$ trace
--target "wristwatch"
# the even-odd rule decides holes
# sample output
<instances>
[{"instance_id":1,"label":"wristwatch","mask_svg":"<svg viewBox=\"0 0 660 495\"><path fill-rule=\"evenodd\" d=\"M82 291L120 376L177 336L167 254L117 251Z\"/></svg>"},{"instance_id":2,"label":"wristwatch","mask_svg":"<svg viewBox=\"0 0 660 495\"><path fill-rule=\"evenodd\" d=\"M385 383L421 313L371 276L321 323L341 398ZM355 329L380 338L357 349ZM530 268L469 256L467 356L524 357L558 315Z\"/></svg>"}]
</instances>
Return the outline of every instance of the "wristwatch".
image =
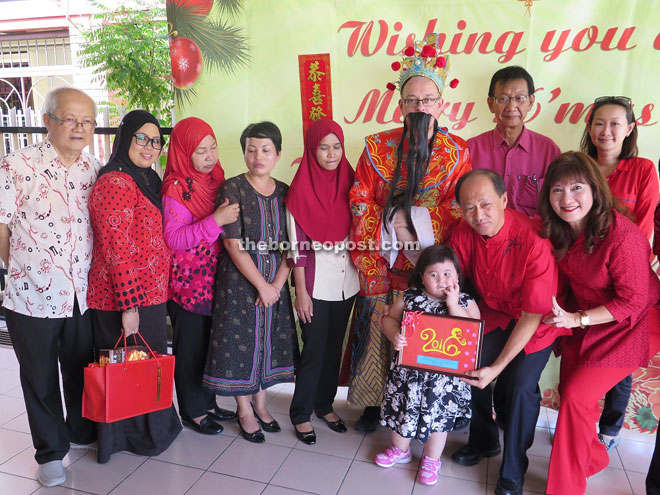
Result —
<instances>
[{"instance_id":1,"label":"wristwatch","mask_svg":"<svg viewBox=\"0 0 660 495\"><path fill-rule=\"evenodd\" d=\"M582 328L584 328L589 325L590 321L589 315L583 310L578 310L578 312L580 316L579 320L581 329Z\"/></svg>"}]
</instances>

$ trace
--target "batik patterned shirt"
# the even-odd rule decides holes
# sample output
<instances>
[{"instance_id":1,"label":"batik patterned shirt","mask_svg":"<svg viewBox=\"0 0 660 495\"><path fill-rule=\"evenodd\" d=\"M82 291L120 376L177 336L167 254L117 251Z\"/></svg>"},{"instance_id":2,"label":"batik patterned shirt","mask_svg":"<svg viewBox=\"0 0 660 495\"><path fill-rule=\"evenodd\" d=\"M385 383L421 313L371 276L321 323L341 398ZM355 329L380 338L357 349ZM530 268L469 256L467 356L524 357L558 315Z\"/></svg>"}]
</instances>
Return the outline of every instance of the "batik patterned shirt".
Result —
<instances>
[{"instance_id":1,"label":"batik patterned shirt","mask_svg":"<svg viewBox=\"0 0 660 495\"><path fill-rule=\"evenodd\" d=\"M0 222L8 225L11 233L9 254L8 281L5 291L3 307L25 315L46 318L72 317L75 299L82 314L87 308L88 274L92 257L92 235L88 207L88 198L101 165L96 158L83 152L68 169L60 159L50 140L46 139L41 143L30 146L10 154L0 161Z\"/></svg>"}]
</instances>

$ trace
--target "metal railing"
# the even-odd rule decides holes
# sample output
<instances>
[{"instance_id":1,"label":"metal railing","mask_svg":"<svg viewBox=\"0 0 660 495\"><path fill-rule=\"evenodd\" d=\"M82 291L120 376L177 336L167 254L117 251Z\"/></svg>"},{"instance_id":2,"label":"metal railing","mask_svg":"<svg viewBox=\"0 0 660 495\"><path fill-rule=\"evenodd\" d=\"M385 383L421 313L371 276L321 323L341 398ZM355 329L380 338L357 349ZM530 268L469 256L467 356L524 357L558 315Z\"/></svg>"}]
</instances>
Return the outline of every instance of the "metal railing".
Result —
<instances>
[{"instance_id":1,"label":"metal railing","mask_svg":"<svg viewBox=\"0 0 660 495\"><path fill-rule=\"evenodd\" d=\"M42 141L48 132L43 124L41 114L28 107L26 111L11 109L6 113L0 112L0 158L11 152ZM97 157L104 164L109 157L112 147L112 143L117 127L110 125L111 119L109 107L105 107L100 109L96 119L98 125L95 129L93 139L89 147L89 153ZM167 135L171 134L171 127L162 128L163 134ZM119 117L123 117L126 112L125 108L119 110ZM174 111L171 116L173 123L175 120Z\"/></svg>"}]
</instances>

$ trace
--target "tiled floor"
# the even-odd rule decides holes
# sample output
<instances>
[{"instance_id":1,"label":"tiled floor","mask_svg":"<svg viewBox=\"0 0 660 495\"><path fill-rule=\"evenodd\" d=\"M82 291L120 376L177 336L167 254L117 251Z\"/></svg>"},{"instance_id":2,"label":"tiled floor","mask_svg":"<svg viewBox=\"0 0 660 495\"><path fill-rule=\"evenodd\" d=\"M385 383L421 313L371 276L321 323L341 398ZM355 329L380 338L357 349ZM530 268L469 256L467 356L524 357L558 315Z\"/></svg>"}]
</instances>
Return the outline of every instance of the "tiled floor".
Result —
<instances>
[{"instance_id":1,"label":"tiled floor","mask_svg":"<svg viewBox=\"0 0 660 495\"><path fill-rule=\"evenodd\" d=\"M0 494L17 495L36 493L45 494L179 495L248 495L252 494L277 495L304 493L370 495L443 493L452 495L493 494L500 458L489 459L473 467L463 467L452 462L448 456L466 440L466 430L450 434L443 461L440 481L434 488L416 484L415 477L422 448L418 442L413 444L414 462L385 470L372 463L373 456L387 446L390 436L384 429L365 436L354 431L352 426L360 411L347 407L345 400L346 390L341 388L335 409L352 428L342 435L331 432L322 421L313 420L319 442L313 447L297 442L287 414L293 387L288 384L269 389L269 409L284 428L281 433L267 435L265 444L255 445L240 438L237 425L226 421L224 434L210 437L185 429L165 454L151 458L118 453L105 465L97 465L95 451L73 449L65 459L67 480L63 487L42 488L36 480L37 471L18 376L18 366L12 350L0 347ZM644 481L653 448L653 437L624 431L624 441L612 454L610 466L605 472L589 481L587 494L644 494ZM525 484L525 493L543 493L551 447L551 436L556 420L556 411L542 409L533 446L530 451L530 464ZM223 399L218 403L234 408L233 399Z\"/></svg>"}]
</instances>

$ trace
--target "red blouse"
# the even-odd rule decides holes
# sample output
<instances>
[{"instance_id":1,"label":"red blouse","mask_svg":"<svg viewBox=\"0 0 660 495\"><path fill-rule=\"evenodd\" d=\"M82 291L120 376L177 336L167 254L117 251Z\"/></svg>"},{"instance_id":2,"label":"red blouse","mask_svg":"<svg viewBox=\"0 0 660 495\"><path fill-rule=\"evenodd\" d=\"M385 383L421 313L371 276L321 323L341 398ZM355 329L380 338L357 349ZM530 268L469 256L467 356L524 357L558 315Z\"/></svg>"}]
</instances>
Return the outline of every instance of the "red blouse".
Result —
<instances>
[{"instance_id":1,"label":"red blouse","mask_svg":"<svg viewBox=\"0 0 660 495\"><path fill-rule=\"evenodd\" d=\"M471 279L481 298L479 302L481 318L485 320L485 333L498 328L505 329L511 319L519 320L521 312L546 315L552 311L552 298L557 292L557 268L550 242L538 235L539 223L522 213L506 208L504 226L495 236L488 238L481 236L463 220L456 227L448 244L457 252L464 276ZM536 352L551 345L558 336L569 334L570 330L554 327L541 322L524 349L526 353Z\"/></svg>"},{"instance_id":2,"label":"red blouse","mask_svg":"<svg viewBox=\"0 0 660 495\"><path fill-rule=\"evenodd\" d=\"M660 295L660 282L649 266L650 247L648 241L634 223L614 210L609 232L605 239L598 243L591 254L584 252L584 236L578 239L559 262L560 269L567 277L579 309L585 310L604 305L615 318L614 322L588 326L585 330L574 328L574 336L568 338L564 345L578 343L580 337L584 335L581 345L579 367L625 368L648 365L649 355L649 308L658 302Z\"/></svg>"},{"instance_id":3,"label":"red blouse","mask_svg":"<svg viewBox=\"0 0 660 495\"><path fill-rule=\"evenodd\" d=\"M383 209L390 191L396 166L397 150L404 128L397 128L365 137L366 146L357 164L354 184L349 193L352 216L352 226L349 239L357 244L357 248L350 252L360 278L360 294L369 296L387 293L390 289L403 290L407 287L408 276L414 267L401 250L392 268L381 254L382 244L381 234ZM461 138L440 129L436 136L427 171L421 183L413 206L424 207L428 210L433 230L433 236L436 242L444 242L461 216L455 197L455 186L460 177L472 169L470 155L465 142ZM406 186L406 166L402 170L402 178L396 187L403 191Z\"/></svg>"},{"instance_id":4,"label":"red blouse","mask_svg":"<svg viewBox=\"0 0 660 495\"><path fill-rule=\"evenodd\" d=\"M620 161L614 172L607 177L608 184L612 193L620 206L625 207L633 215L635 222L646 237L650 240L653 234L653 221L655 208L660 198L660 188L656 166L649 160L644 158L637 157Z\"/></svg>"},{"instance_id":5,"label":"red blouse","mask_svg":"<svg viewBox=\"0 0 660 495\"><path fill-rule=\"evenodd\" d=\"M94 238L92 263L89 275L89 287L87 297L89 307L94 309L124 311L134 307L149 306L166 303L168 295L168 277L170 265L170 255L163 238L162 213L142 194L135 183L127 174L120 172L110 172L98 179L93 188L89 201L89 208Z\"/></svg>"}]
</instances>

